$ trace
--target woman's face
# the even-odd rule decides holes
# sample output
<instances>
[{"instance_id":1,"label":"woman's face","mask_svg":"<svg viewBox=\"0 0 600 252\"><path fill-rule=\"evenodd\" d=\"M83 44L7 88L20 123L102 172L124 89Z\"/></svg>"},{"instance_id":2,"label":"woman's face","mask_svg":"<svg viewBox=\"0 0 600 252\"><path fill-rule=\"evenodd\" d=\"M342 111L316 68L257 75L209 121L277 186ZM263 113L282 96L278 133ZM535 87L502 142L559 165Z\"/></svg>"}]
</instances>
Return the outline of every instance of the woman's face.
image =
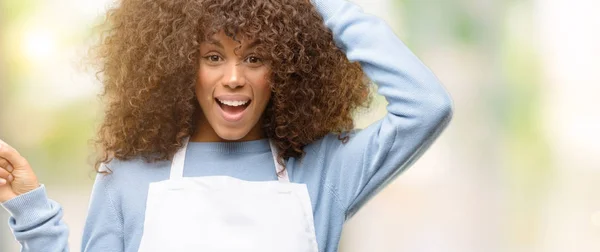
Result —
<instances>
[{"instance_id":1,"label":"woman's face","mask_svg":"<svg viewBox=\"0 0 600 252\"><path fill-rule=\"evenodd\" d=\"M215 34L211 39L200 44L200 59L198 73L198 78L195 89L197 99L203 112L198 121L198 127L193 137L193 141L245 141L263 138L261 118L271 96L271 91L269 83L270 67L256 54L254 41L241 40L241 44L221 32Z\"/></svg>"}]
</instances>

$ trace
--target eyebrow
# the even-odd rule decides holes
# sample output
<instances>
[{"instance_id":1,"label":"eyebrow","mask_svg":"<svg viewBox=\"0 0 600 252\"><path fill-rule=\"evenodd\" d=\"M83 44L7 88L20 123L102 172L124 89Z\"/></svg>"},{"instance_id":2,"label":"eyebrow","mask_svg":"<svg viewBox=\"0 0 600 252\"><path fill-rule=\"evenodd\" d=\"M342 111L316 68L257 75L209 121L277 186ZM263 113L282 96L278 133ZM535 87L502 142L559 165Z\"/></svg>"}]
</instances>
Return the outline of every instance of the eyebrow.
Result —
<instances>
[{"instance_id":1,"label":"eyebrow","mask_svg":"<svg viewBox=\"0 0 600 252\"><path fill-rule=\"evenodd\" d=\"M216 46L222 49L224 49L224 47L220 42L220 41L214 39L210 39L206 41L208 43Z\"/></svg>"},{"instance_id":2,"label":"eyebrow","mask_svg":"<svg viewBox=\"0 0 600 252\"><path fill-rule=\"evenodd\" d=\"M260 44L260 41L256 40L255 40L249 44L246 48L246 50L248 50L252 49Z\"/></svg>"}]
</instances>

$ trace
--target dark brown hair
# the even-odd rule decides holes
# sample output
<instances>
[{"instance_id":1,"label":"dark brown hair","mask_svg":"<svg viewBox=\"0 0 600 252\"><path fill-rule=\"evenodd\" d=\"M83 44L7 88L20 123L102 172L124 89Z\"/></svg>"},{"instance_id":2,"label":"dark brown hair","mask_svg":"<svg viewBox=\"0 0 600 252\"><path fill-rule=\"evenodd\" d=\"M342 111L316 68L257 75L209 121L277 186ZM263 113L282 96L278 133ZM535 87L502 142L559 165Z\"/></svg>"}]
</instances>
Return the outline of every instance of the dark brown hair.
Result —
<instances>
[{"instance_id":1,"label":"dark brown hair","mask_svg":"<svg viewBox=\"0 0 600 252\"><path fill-rule=\"evenodd\" d=\"M194 93L199 58L199 43L221 30L233 38L252 38L260 42L259 55L268 61L272 71L271 80L273 95L263 116L265 134L274 140L280 151L279 161L292 157L302 158L304 146L331 133L341 133L354 127L352 114L355 109L367 105L370 95L368 84L359 64L350 62L345 55L335 44L331 31L325 27L323 19L312 4L305 0L123 0L108 12L99 44L91 50L92 59L99 65L98 75L105 89L101 96L105 103L105 115L95 140L99 151L95 164L96 171L100 164L109 162L114 158L125 160L139 156L150 162L171 159L185 137L190 136L195 128L195 114L200 112Z\"/></svg>"}]
</instances>

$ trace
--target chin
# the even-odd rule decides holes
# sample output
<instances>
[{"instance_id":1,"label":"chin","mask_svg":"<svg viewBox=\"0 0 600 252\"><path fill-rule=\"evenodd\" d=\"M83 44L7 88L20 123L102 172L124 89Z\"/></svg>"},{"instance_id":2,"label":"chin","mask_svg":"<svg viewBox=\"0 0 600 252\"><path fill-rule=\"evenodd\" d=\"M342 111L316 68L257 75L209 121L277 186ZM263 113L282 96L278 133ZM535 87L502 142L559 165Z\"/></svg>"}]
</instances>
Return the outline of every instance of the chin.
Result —
<instances>
[{"instance_id":1,"label":"chin","mask_svg":"<svg viewBox=\"0 0 600 252\"><path fill-rule=\"evenodd\" d=\"M217 135L222 139L228 141L236 141L243 140L248 134L250 130L248 129L240 129L236 130L234 129L222 129L220 130L216 130Z\"/></svg>"}]
</instances>

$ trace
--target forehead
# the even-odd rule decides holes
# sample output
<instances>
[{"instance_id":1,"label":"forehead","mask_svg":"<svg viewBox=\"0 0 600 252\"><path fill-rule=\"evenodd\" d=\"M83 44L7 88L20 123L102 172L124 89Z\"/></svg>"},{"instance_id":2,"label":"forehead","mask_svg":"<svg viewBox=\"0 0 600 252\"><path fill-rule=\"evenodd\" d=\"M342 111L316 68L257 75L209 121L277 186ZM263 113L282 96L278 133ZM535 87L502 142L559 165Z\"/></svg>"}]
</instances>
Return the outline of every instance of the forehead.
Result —
<instances>
[{"instance_id":1,"label":"forehead","mask_svg":"<svg viewBox=\"0 0 600 252\"><path fill-rule=\"evenodd\" d=\"M228 35L222 30L215 33L205 38L205 40L201 43L214 45L222 47L225 45L232 45L246 47L255 47L259 42L255 39L243 36L242 34Z\"/></svg>"}]
</instances>

